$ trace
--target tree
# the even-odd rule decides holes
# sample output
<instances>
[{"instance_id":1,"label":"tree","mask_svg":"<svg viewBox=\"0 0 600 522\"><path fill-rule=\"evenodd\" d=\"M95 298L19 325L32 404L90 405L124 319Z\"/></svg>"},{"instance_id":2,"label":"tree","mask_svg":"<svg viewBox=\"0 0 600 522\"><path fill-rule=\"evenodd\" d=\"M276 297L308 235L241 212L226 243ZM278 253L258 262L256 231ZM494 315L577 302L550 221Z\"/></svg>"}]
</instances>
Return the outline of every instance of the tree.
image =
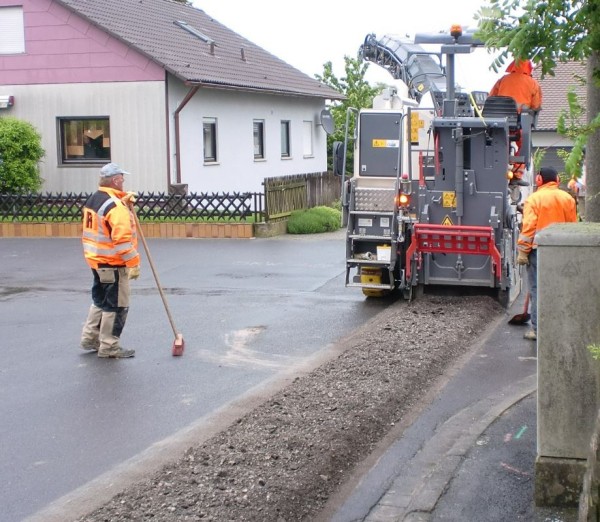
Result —
<instances>
[{"instance_id":1,"label":"tree","mask_svg":"<svg viewBox=\"0 0 600 522\"><path fill-rule=\"evenodd\" d=\"M345 76L339 79L334 75L331 62L325 63L323 75L314 75L317 79L346 96L345 100L333 104L330 108L335 125L335 131L328 138L327 144L328 148L328 158L332 157L333 141L344 141L347 109L352 108L359 109L372 107L373 97L381 91L381 86L372 87L364 78L370 64L358 58L352 58L344 55L345 67ZM350 147L347 155L346 170L351 172L353 163L353 151ZM355 121L351 117L349 124L349 136L353 136Z\"/></svg>"},{"instance_id":2,"label":"tree","mask_svg":"<svg viewBox=\"0 0 600 522\"><path fill-rule=\"evenodd\" d=\"M581 177L583 173L584 155L584 149L587 139L588 131L583 121L585 114L585 107L582 106L575 91L572 87L567 94L568 110L561 110L557 123L557 132L562 135L570 139L575 145L570 153L563 149L558 150L559 157L564 160L567 179L577 179ZM579 77L578 80L582 81Z\"/></svg>"},{"instance_id":3,"label":"tree","mask_svg":"<svg viewBox=\"0 0 600 522\"><path fill-rule=\"evenodd\" d=\"M41 146L41 137L34 127L30 123L11 117L1 117L0 122L0 193L21 193L40 190L42 183L39 171L39 162L46 153Z\"/></svg>"},{"instance_id":4,"label":"tree","mask_svg":"<svg viewBox=\"0 0 600 522\"><path fill-rule=\"evenodd\" d=\"M575 155L586 144L586 192L585 217L587 221L600 222L600 15L600 2L596 0L519 0L488 0L477 15L479 22L477 36L483 40L488 48L504 51L492 66L496 69L501 65L509 52L516 58L522 59L532 57L535 62L541 65L543 75L552 74L557 61L587 60L587 125L576 139Z\"/></svg>"}]
</instances>

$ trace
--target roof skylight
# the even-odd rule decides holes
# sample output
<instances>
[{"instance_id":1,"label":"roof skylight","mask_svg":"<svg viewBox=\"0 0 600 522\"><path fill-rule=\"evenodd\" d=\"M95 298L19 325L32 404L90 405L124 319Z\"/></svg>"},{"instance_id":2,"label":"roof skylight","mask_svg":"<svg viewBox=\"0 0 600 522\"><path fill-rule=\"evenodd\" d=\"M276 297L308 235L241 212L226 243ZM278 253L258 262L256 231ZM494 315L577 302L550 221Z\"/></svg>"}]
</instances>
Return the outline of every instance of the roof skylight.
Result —
<instances>
[{"instance_id":1,"label":"roof skylight","mask_svg":"<svg viewBox=\"0 0 600 522\"><path fill-rule=\"evenodd\" d=\"M214 40L197 29L187 23L183 21L174 21L174 24L182 28L191 34L203 41L209 44L213 44Z\"/></svg>"}]
</instances>

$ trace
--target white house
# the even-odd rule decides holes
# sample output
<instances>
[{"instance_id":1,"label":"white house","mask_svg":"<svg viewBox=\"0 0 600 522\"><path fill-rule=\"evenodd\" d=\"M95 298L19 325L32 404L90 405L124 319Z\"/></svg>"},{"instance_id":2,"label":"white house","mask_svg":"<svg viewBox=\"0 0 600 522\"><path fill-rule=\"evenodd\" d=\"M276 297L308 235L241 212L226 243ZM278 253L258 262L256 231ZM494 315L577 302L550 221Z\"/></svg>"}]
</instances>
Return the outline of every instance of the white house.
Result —
<instances>
[{"instance_id":1,"label":"white house","mask_svg":"<svg viewBox=\"0 0 600 522\"><path fill-rule=\"evenodd\" d=\"M125 188L140 191L167 191L172 184L187 184L189 192L260 191L264 177L326 171L326 135L320 119L327 100L343 99L341 94L301 72L217 22L202 10L170 0L0 0L0 117L11 116L31 122L40 133L46 154L41 167L45 192L84 192L96 189L100 167L111 160L131 172Z\"/></svg>"}]
</instances>

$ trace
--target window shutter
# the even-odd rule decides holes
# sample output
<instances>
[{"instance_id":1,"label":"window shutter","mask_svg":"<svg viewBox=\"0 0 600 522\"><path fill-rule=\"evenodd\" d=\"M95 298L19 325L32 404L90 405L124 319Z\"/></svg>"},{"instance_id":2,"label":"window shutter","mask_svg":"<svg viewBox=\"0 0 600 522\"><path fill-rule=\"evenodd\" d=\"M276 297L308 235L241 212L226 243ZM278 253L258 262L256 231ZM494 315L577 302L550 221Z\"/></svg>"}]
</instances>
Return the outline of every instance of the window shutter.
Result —
<instances>
[{"instance_id":1,"label":"window shutter","mask_svg":"<svg viewBox=\"0 0 600 522\"><path fill-rule=\"evenodd\" d=\"M25 52L24 24L22 7L0 7L0 54L16 54Z\"/></svg>"},{"instance_id":2,"label":"window shutter","mask_svg":"<svg viewBox=\"0 0 600 522\"><path fill-rule=\"evenodd\" d=\"M313 156L313 140L312 131L313 121L303 121L303 155L306 157Z\"/></svg>"}]
</instances>

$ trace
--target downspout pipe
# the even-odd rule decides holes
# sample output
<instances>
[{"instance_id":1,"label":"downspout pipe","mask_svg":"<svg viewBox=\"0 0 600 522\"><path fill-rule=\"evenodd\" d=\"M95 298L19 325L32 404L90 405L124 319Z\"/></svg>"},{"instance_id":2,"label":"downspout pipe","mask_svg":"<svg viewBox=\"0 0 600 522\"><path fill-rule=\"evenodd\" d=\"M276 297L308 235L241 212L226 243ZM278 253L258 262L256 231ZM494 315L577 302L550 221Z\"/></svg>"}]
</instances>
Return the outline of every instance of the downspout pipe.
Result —
<instances>
[{"instance_id":1,"label":"downspout pipe","mask_svg":"<svg viewBox=\"0 0 600 522\"><path fill-rule=\"evenodd\" d=\"M176 165L176 183L181 183L181 171L180 148L180 129L179 114L199 89L201 85L194 85L190 89L177 108L174 113L175 139Z\"/></svg>"}]
</instances>

